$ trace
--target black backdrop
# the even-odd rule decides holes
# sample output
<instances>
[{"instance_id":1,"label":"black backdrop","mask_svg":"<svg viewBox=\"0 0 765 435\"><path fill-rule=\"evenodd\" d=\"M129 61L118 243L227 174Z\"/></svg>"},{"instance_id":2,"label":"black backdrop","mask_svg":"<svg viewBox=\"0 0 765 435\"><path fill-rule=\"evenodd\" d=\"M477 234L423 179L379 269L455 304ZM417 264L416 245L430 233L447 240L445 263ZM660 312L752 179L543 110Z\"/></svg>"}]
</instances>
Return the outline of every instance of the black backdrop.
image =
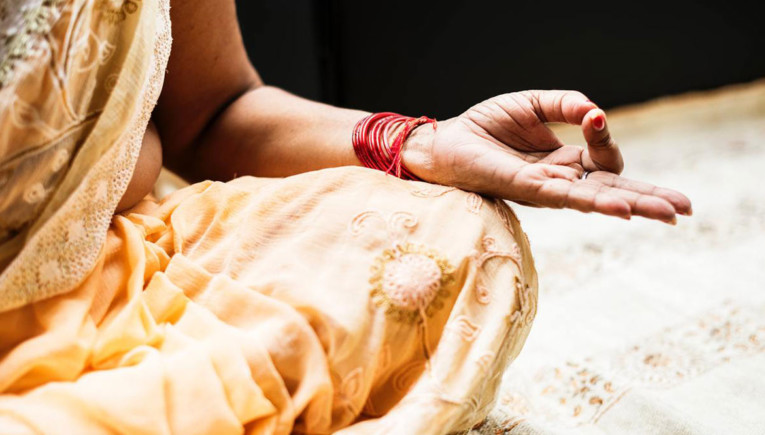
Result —
<instances>
[{"instance_id":1,"label":"black backdrop","mask_svg":"<svg viewBox=\"0 0 765 435\"><path fill-rule=\"evenodd\" d=\"M249 55L266 82L312 99L373 111L396 111L411 115L425 114L441 118L456 115L471 105L495 94L525 89L576 89L585 92L591 99L606 108L650 99L663 95L710 88L765 77L765 17L732 1L705 2L681 0L652 4L638 1L605 3L579 0L560 4L541 1L445 1L441 2L321 0L238 0L238 14Z\"/></svg>"}]
</instances>

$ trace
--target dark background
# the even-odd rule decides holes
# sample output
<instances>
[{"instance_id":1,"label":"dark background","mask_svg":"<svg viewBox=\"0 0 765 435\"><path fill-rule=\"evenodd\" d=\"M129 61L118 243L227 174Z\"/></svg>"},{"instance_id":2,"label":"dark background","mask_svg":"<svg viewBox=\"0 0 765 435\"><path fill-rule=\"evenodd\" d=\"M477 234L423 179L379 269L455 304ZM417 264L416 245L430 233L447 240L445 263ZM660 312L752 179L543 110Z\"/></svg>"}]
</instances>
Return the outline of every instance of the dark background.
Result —
<instances>
[{"instance_id":1,"label":"dark background","mask_svg":"<svg viewBox=\"0 0 765 435\"><path fill-rule=\"evenodd\" d=\"M321 0L237 0L238 14L249 56L266 83L281 87L302 96L338 105L373 111L394 111L410 115L427 115L444 118L459 114L473 104L497 94L526 89L577 89L605 108L648 100L659 96L716 87L765 77L765 17L744 5L730 2L669 1L653 4L637 1L600 3L579 0L560 4L541 1L445 1L441 2Z\"/></svg>"}]
</instances>

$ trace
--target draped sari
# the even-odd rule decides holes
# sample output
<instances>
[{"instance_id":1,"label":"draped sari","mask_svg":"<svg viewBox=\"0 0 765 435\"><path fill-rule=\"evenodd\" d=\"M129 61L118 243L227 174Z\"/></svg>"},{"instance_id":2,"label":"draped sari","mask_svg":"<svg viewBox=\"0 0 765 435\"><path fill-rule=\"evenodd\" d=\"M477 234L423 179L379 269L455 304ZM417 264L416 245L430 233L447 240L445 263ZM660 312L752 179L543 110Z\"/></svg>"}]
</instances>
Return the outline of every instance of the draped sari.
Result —
<instances>
[{"instance_id":1,"label":"draped sari","mask_svg":"<svg viewBox=\"0 0 765 435\"><path fill-rule=\"evenodd\" d=\"M536 311L536 276L527 240L514 214L504 202L446 187L405 181L363 168L336 168L280 179L242 177L227 183L207 181L180 190L159 202L150 197L119 216L112 214L131 176L149 116L160 91L171 38L167 2L150 0L20 1L0 11L4 44L0 54L0 190L0 433L443 433L466 430L483 419L493 403L502 372L520 351Z\"/></svg>"}]
</instances>

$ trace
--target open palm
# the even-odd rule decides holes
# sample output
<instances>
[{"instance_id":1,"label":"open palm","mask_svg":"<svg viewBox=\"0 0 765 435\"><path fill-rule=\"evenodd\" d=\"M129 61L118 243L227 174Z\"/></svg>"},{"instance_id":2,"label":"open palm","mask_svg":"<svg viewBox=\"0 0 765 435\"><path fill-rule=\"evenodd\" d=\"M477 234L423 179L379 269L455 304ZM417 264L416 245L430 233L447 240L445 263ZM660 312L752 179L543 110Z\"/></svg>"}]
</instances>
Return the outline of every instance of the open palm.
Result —
<instances>
[{"instance_id":1,"label":"open palm","mask_svg":"<svg viewBox=\"0 0 765 435\"><path fill-rule=\"evenodd\" d=\"M691 214L691 204L687 197L676 191L620 177L623 163L619 149L610 136L603 111L580 93L571 91L527 91L498 96L476 105L458 117L440 122L431 140L421 141L425 146L413 146L408 155L404 154L404 162L415 174L428 181L453 186L531 205L555 208L570 208L585 212L596 212L629 219L633 214L674 224L676 214ZM588 145L587 149L563 144L545 124L549 122L559 122L580 125ZM581 178L585 171L590 172L585 180Z\"/></svg>"}]
</instances>

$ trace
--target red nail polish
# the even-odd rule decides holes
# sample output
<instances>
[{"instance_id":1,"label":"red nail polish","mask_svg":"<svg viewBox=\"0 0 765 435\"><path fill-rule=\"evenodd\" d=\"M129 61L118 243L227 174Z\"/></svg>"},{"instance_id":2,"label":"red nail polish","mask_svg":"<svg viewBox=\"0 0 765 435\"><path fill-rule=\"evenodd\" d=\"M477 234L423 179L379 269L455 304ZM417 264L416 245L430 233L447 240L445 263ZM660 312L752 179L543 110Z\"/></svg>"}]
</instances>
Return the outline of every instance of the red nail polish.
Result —
<instances>
[{"instance_id":1,"label":"red nail polish","mask_svg":"<svg viewBox=\"0 0 765 435\"><path fill-rule=\"evenodd\" d=\"M599 116L594 117L592 123L595 130L600 131L604 129L605 125L605 120L603 116L601 115L597 115Z\"/></svg>"}]
</instances>

